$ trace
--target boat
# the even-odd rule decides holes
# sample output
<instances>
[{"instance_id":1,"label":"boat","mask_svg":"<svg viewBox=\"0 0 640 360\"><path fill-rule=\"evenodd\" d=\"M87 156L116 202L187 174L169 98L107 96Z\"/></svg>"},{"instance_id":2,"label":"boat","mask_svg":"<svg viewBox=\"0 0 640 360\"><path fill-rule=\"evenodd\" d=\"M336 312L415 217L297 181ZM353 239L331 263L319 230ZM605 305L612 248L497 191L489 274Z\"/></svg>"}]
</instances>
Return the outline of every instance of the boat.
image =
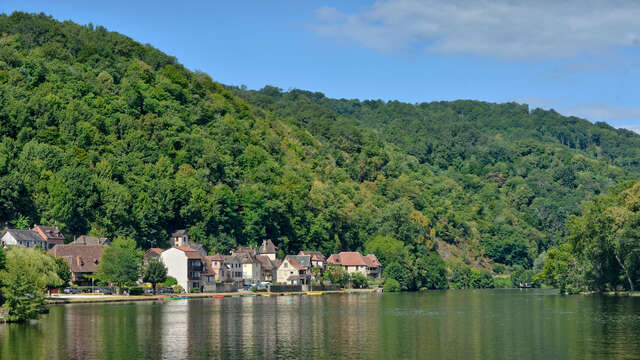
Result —
<instances>
[{"instance_id":1,"label":"boat","mask_svg":"<svg viewBox=\"0 0 640 360\"><path fill-rule=\"evenodd\" d=\"M166 299L168 300L180 300L183 298L181 297L172 297L170 298Z\"/></svg>"},{"instance_id":2,"label":"boat","mask_svg":"<svg viewBox=\"0 0 640 360\"><path fill-rule=\"evenodd\" d=\"M355 294L355 291L351 290L352 291L348 291L348 294Z\"/></svg>"},{"instance_id":3,"label":"boat","mask_svg":"<svg viewBox=\"0 0 640 360\"><path fill-rule=\"evenodd\" d=\"M266 297L272 296L268 293L262 293L258 295Z\"/></svg>"},{"instance_id":4,"label":"boat","mask_svg":"<svg viewBox=\"0 0 640 360\"><path fill-rule=\"evenodd\" d=\"M307 292L307 295L316 296L323 295L323 292Z\"/></svg>"},{"instance_id":5,"label":"boat","mask_svg":"<svg viewBox=\"0 0 640 360\"><path fill-rule=\"evenodd\" d=\"M344 294L344 291L339 291L338 294Z\"/></svg>"},{"instance_id":6,"label":"boat","mask_svg":"<svg viewBox=\"0 0 640 360\"><path fill-rule=\"evenodd\" d=\"M242 297L255 297L258 295L254 294L243 294Z\"/></svg>"},{"instance_id":7,"label":"boat","mask_svg":"<svg viewBox=\"0 0 640 360\"><path fill-rule=\"evenodd\" d=\"M222 295L216 295L212 296L212 298L224 298L224 296Z\"/></svg>"}]
</instances>

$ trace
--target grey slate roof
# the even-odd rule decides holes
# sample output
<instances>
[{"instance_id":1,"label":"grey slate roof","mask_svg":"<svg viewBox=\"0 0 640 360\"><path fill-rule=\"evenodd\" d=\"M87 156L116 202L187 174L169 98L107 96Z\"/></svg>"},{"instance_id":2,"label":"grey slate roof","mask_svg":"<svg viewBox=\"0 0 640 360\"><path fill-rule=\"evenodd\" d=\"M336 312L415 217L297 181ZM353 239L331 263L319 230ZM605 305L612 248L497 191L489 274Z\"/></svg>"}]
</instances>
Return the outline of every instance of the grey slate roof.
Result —
<instances>
[{"instance_id":1,"label":"grey slate roof","mask_svg":"<svg viewBox=\"0 0 640 360\"><path fill-rule=\"evenodd\" d=\"M183 236L187 235L187 231L184 229L179 229L181 230L177 230L171 234L172 237L176 237Z\"/></svg>"},{"instance_id":2,"label":"grey slate roof","mask_svg":"<svg viewBox=\"0 0 640 360\"><path fill-rule=\"evenodd\" d=\"M12 237L18 241L26 241L43 242L44 240L36 231L30 230L9 229L8 228L7 233L11 234Z\"/></svg>"},{"instance_id":3,"label":"grey slate roof","mask_svg":"<svg viewBox=\"0 0 640 360\"><path fill-rule=\"evenodd\" d=\"M261 247L259 249L259 253L262 254L275 254L277 251L276 247L270 239L265 239L267 240L263 240Z\"/></svg>"},{"instance_id":4,"label":"grey slate roof","mask_svg":"<svg viewBox=\"0 0 640 360\"><path fill-rule=\"evenodd\" d=\"M293 258L296 262L302 266L309 268L311 267L311 256L309 255L287 255L287 258Z\"/></svg>"}]
</instances>

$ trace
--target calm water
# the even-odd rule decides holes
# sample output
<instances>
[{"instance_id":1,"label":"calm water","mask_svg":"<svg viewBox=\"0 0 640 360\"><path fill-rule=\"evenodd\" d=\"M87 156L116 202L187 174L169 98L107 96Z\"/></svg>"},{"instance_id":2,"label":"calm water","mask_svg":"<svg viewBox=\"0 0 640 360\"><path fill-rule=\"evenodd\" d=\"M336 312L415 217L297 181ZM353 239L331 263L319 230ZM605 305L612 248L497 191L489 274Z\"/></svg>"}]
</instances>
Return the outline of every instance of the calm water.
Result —
<instances>
[{"instance_id":1,"label":"calm water","mask_svg":"<svg viewBox=\"0 0 640 360\"><path fill-rule=\"evenodd\" d=\"M91 305L78 304L51 307L51 312L35 324L0 325L0 359L142 359L275 358L300 359L326 358L401 359L409 358L442 359L640 359L640 299L596 296L560 296L548 290L471 290L399 294L326 295L319 296L236 298L169 301L164 303L142 303Z\"/></svg>"}]
</instances>

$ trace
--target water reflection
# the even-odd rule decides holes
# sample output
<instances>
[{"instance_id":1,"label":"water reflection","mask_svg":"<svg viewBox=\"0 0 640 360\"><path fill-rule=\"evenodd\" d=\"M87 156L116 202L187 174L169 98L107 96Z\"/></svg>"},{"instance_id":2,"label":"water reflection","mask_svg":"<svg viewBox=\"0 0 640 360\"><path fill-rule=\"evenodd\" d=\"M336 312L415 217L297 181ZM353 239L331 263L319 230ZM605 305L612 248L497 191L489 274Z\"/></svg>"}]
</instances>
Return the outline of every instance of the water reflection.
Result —
<instances>
[{"instance_id":1,"label":"water reflection","mask_svg":"<svg viewBox=\"0 0 640 360\"><path fill-rule=\"evenodd\" d=\"M0 325L0 359L204 359L287 358L291 359L324 358L402 359L407 358L496 358L505 359L568 358L573 359L640 358L640 299L591 296L558 296L548 291L483 290L479 291L446 291L415 294L300 296L183 300L149 303L56 306L36 324Z\"/></svg>"}]
</instances>

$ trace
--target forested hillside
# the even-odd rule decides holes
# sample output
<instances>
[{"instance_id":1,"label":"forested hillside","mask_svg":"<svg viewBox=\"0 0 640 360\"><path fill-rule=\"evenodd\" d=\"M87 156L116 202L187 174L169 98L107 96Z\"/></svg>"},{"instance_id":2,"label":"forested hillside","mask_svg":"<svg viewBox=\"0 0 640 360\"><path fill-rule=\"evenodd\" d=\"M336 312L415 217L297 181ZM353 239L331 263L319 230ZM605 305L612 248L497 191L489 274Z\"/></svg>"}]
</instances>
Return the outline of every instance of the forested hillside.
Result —
<instances>
[{"instance_id":1,"label":"forested hillside","mask_svg":"<svg viewBox=\"0 0 640 360\"><path fill-rule=\"evenodd\" d=\"M515 104L492 104L470 101L442 102L412 105L398 102L334 100L317 93L294 90L286 93L269 86L257 92L220 85L206 74L186 70L174 58L104 28L57 21L43 15L16 13L0 18L0 221L20 228L36 223L57 224L69 239L84 233L110 237L129 236L145 248L165 244L169 231L187 227L194 240L205 245L209 251L227 251L236 245L257 244L262 238L271 238L285 254L308 248L327 252L400 247L402 260L418 266L423 258L432 262L436 251L456 268L470 265L500 272L515 264L529 269L539 255L551 246L562 242L567 216L580 213L580 202L601 193L623 180L633 178L640 172L640 136L607 126Z\"/></svg>"}]
</instances>

